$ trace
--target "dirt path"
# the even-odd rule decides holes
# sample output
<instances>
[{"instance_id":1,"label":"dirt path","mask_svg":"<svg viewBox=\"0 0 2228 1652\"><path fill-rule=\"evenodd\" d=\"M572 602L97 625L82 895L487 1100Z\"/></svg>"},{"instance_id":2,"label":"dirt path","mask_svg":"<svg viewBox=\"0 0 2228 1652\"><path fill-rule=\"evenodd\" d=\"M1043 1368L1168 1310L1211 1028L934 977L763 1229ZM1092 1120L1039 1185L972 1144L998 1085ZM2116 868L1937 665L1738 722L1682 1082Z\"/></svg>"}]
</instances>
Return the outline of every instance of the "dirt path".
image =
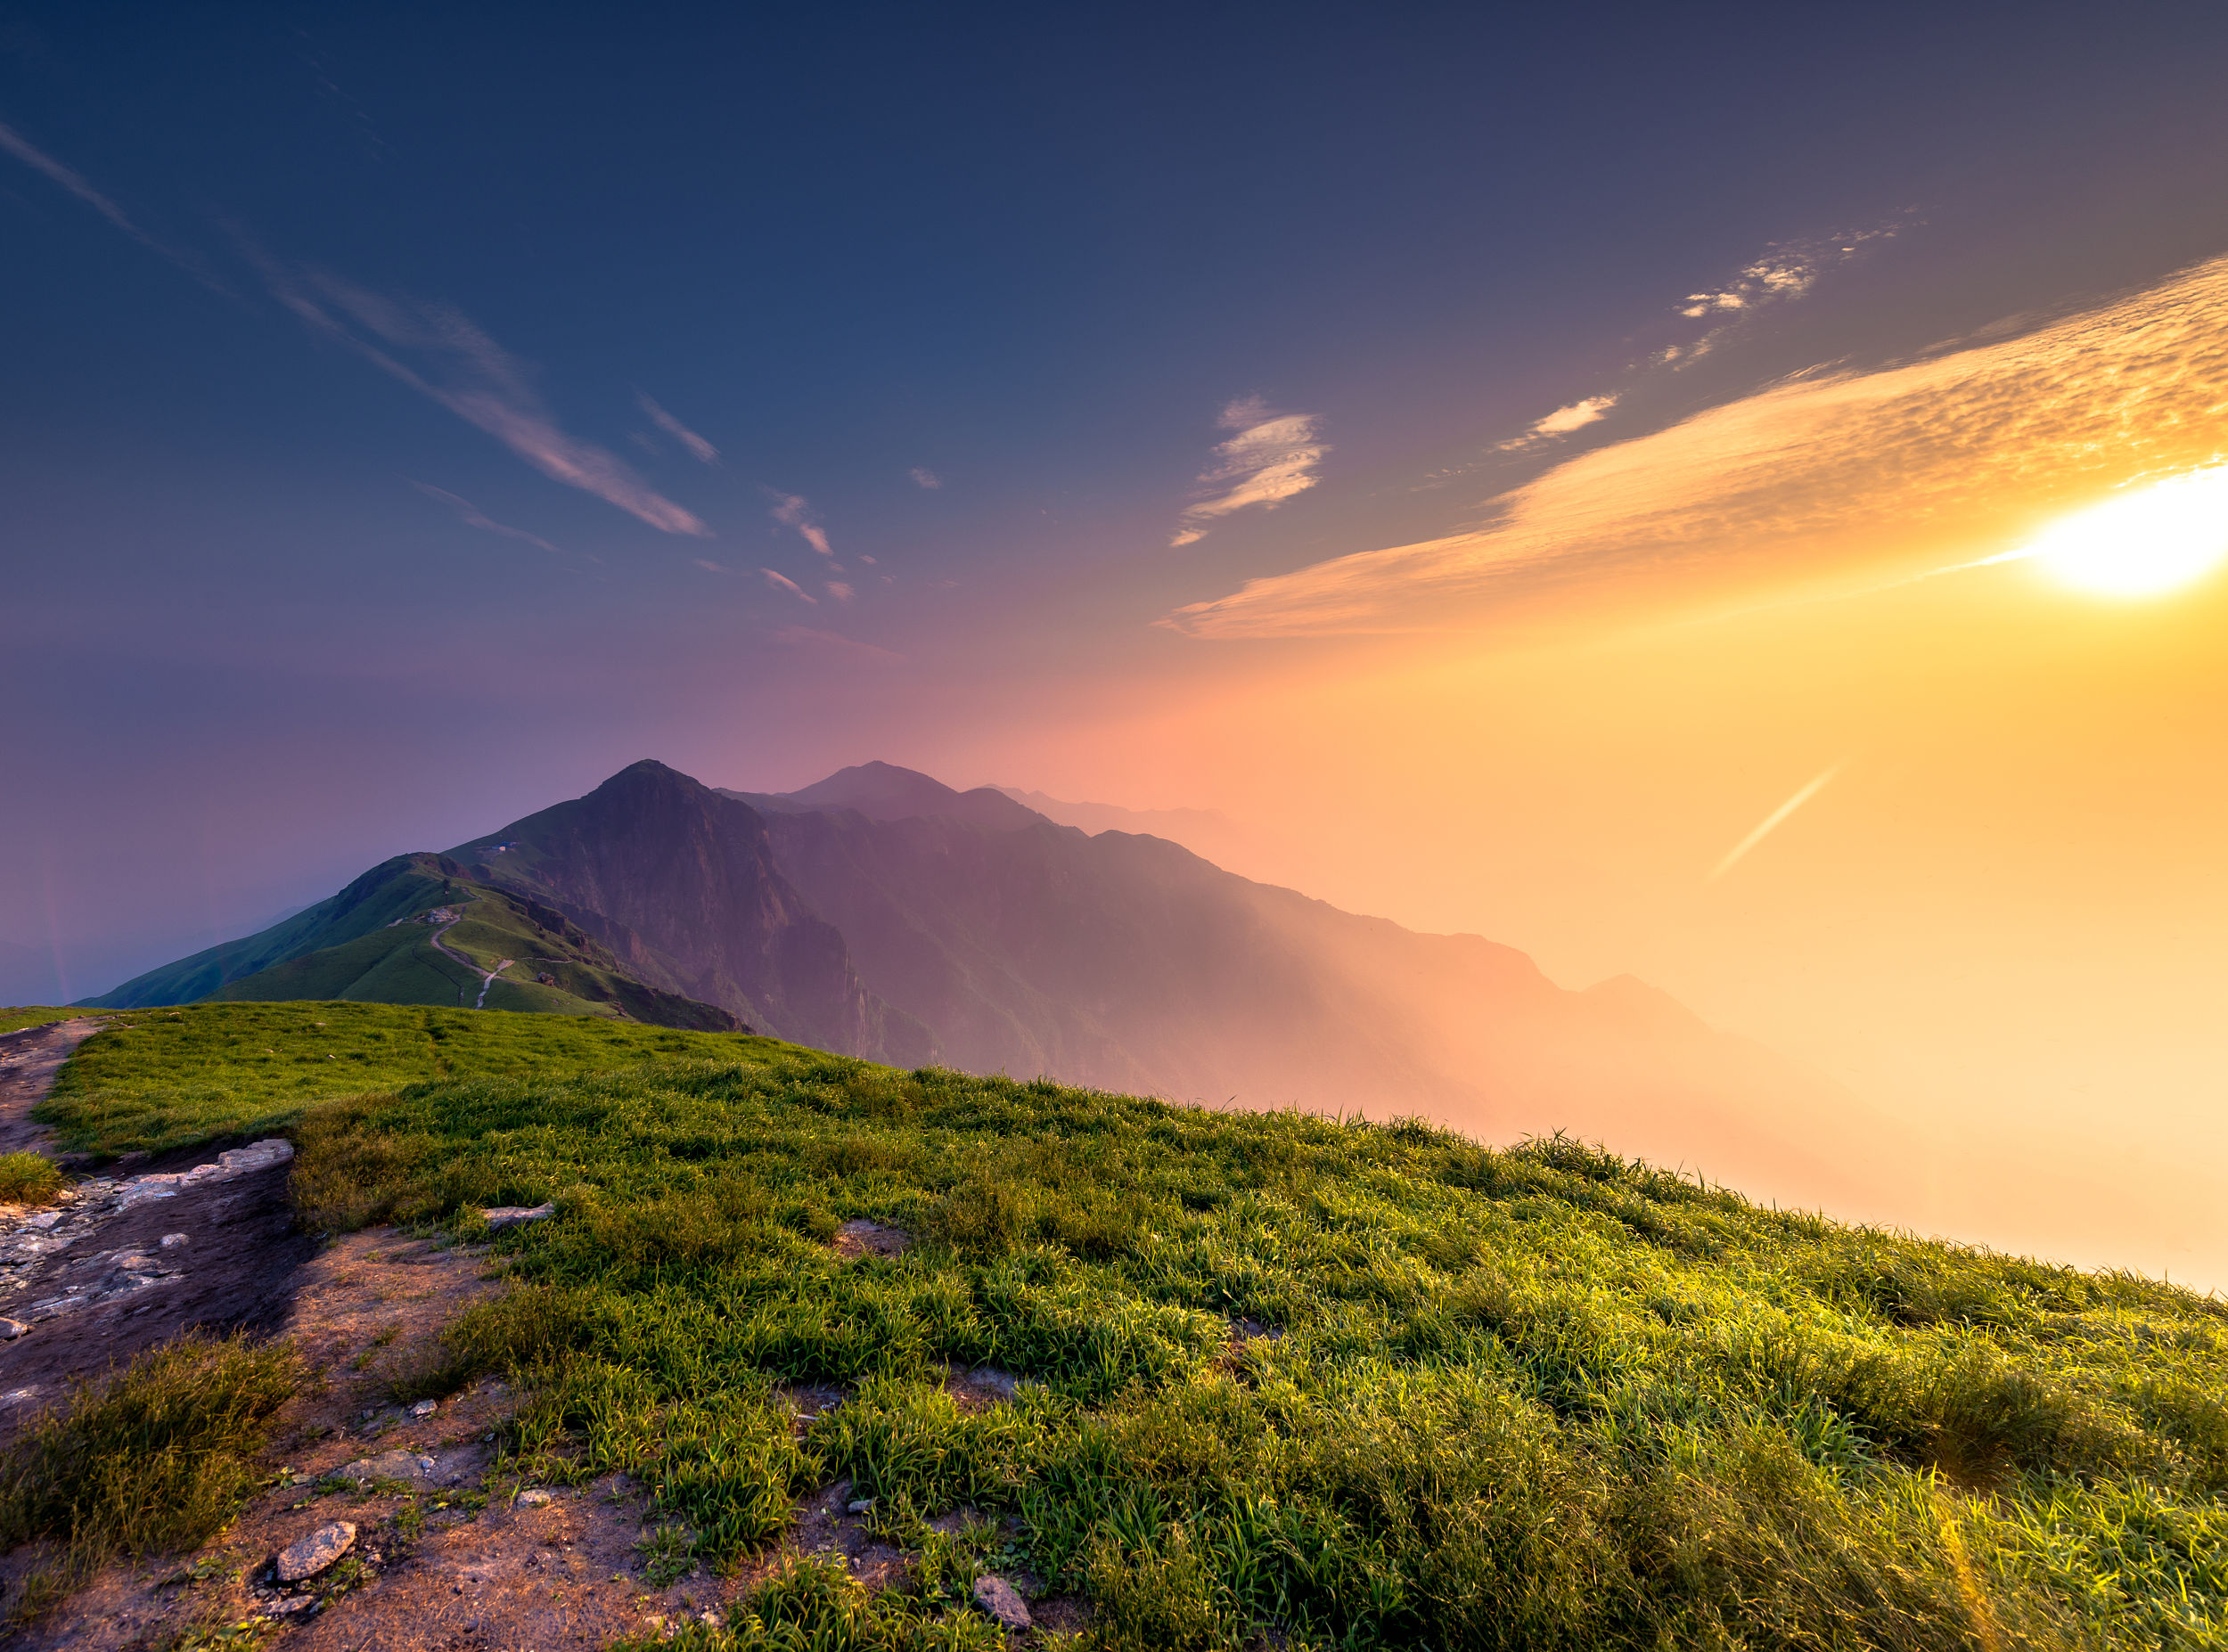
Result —
<instances>
[{"instance_id":1,"label":"dirt path","mask_svg":"<svg viewBox=\"0 0 2228 1652\"><path fill-rule=\"evenodd\" d=\"M33 1108L46 1096L60 1068L78 1045L105 1025L103 1018L87 1015L0 1035L0 1152L47 1149L52 1132L29 1116Z\"/></svg>"},{"instance_id":2,"label":"dirt path","mask_svg":"<svg viewBox=\"0 0 2228 1652\"><path fill-rule=\"evenodd\" d=\"M445 955L458 962L472 973L481 977L481 986L473 1008L484 1010L487 994L498 976L516 961L511 959L500 959L492 971L483 971L467 956L448 945L444 938L446 929L462 921L461 916L434 928L431 937L432 945ZM459 1000L462 1003L463 988L460 987Z\"/></svg>"}]
</instances>

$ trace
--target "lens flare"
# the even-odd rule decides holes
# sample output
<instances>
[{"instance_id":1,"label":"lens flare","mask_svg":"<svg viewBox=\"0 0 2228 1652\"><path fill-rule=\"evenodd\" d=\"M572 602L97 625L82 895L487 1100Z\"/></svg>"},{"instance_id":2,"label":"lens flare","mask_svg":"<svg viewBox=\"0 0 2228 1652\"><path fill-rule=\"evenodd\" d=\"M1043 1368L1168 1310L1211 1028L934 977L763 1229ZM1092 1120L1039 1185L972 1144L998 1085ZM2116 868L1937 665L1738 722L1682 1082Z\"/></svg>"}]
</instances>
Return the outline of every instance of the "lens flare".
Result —
<instances>
[{"instance_id":1,"label":"lens flare","mask_svg":"<svg viewBox=\"0 0 2228 1652\"><path fill-rule=\"evenodd\" d=\"M2093 594L2129 599L2159 595L2198 581L2228 559L2228 465L2193 472L2117 496L2052 524L2021 553L2036 560L2061 584Z\"/></svg>"}]
</instances>

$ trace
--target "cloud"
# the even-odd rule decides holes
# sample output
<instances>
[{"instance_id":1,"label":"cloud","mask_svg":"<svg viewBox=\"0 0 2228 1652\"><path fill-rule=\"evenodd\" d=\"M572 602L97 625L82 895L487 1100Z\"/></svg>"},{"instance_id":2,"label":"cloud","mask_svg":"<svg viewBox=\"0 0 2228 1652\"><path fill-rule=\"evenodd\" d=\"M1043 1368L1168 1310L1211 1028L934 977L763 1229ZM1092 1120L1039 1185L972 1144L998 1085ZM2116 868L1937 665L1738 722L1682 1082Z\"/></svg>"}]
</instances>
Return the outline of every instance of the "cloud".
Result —
<instances>
[{"instance_id":1,"label":"cloud","mask_svg":"<svg viewBox=\"0 0 2228 1652\"><path fill-rule=\"evenodd\" d=\"M816 521L809 503L803 496L787 495L768 487L765 492L776 502L769 514L777 521L792 527L821 555L832 557L833 553L824 530Z\"/></svg>"},{"instance_id":2,"label":"cloud","mask_svg":"<svg viewBox=\"0 0 2228 1652\"><path fill-rule=\"evenodd\" d=\"M340 343L500 442L552 479L592 494L664 533L708 536L710 530L689 511L652 490L613 454L564 432L528 382L527 370L460 311L446 304L385 297L319 271L289 272L251 247L244 248L277 299L315 332Z\"/></svg>"},{"instance_id":3,"label":"cloud","mask_svg":"<svg viewBox=\"0 0 2228 1652\"><path fill-rule=\"evenodd\" d=\"M854 587L847 582L832 581L825 583L824 590L839 601L847 602L852 600L855 594Z\"/></svg>"},{"instance_id":4,"label":"cloud","mask_svg":"<svg viewBox=\"0 0 2228 1652\"><path fill-rule=\"evenodd\" d=\"M1750 311L1804 295L1823 273L1855 254L1866 241L1894 236L1908 219L1896 219L1881 225L1843 234L1776 243L1717 289L1688 294L1677 308L1687 318L1701 318L1722 313Z\"/></svg>"},{"instance_id":5,"label":"cloud","mask_svg":"<svg viewBox=\"0 0 2228 1652\"><path fill-rule=\"evenodd\" d=\"M1512 451L1533 446L1572 432L1600 421L1617 405L1621 397L1612 392L1585 399L1556 410L1534 422L1522 436L1498 445L1497 451Z\"/></svg>"},{"instance_id":6,"label":"cloud","mask_svg":"<svg viewBox=\"0 0 2228 1652\"><path fill-rule=\"evenodd\" d=\"M1487 624L1514 606L1560 600L1654 601L1863 587L1934 570L2017 544L2045 520L2124 485L2217 463L2228 441L2228 257L2029 332L1876 370L1801 375L1657 432L1583 454L1501 498L1497 519L1474 531L1338 558L1181 609L1160 622L1199 637L1257 637L1465 628Z\"/></svg>"},{"instance_id":7,"label":"cloud","mask_svg":"<svg viewBox=\"0 0 2228 1652\"><path fill-rule=\"evenodd\" d=\"M792 625L784 625L771 633L772 641L787 646L816 648L840 652L858 659L881 664L902 664L906 657L899 653L834 633Z\"/></svg>"},{"instance_id":8,"label":"cloud","mask_svg":"<svg viewBox=\"0 0 2228 1652\"><path fill-rule=\"evenodd\" d=\"M759 571L774 589L786 591L799 598L808 604L817 606L817 599L803 589L801 585L774 569L762 567Z\"/></svg>"},{"instance_id":9,"label":"cloud","mask_svg":"<svg viewBox=\"0 0 2228 1652\"><path fill-rule=\"evenodd\" d=\"M0 149L36 170L98 213L119 231L176 264L212 290L224 290L197 257L170 247L139 227L111 199L94 186L84 176L29 143L11 127L0 122Z\"/></svg>"},{"instance_id":10,"label":"cloud","mask_svg":"<svg viewBox=\"0 0 2228 1652\"><path fill-rule=\"evenodd\" d=\"M684 425L647 394L637 391L638 404L656 426L677 441L696 459L709 466L718 462L718 451L709 441Z\"/></svg>"},{"instance_id":11,"label":"cloud","mask_svg":"<svg viewBox=\"0 0 2228 1652\"><path fill-rule=\"evenodd\" d=\"M412 486L423 494L450 506L463 523L473 527L524 542L554 554L563 555L557 546L534 534L498 521L487 516L470 502L458 495L424 483L413 481Z\"/></svg>"},{"instance_id":12,"label":"cloud","mask_svg":"<svg viewBox=\"0 0 2228 1652\"><path fill-rule=\"evenodd\" d=\"M940 489L943 485L939 477L932 470L925 467L913 467L909 473L911 479L920 487L929 490Z\"/></svg>"},{"instance_id":13,"label":"cloud","mask_svg":"<svg viewBox=\"0 0 2228 1652\"><path fill-rule=\"evenodd\" d=\"M1274 415L1257 397L1227 404L1217 421L1236 434L1216 448L1216 462L1197 478L1200 485L1222 490L1199 501L1184 511L1170 547L1183 547L1203 538L1214 520L1254 504L1270 508L1317 484L1314 471L1330 448L1317 439L1317 421L1312 414Z\"/></svg>"},{"instance_id":14,"label":"cloud","mask_svg":"<svg viewBox=\"0 0 2228 1652\"><path fill-rule=\"evenodd\" d=\"M1730 313L1743 315L1804 295L1826 270L1855 255L1865 242L1896 234L1904 219L1873 228L1806 241L1776 243L1716 290L1687 295L1679 307L1679 315L1691 319L1718 317L1714 328L1698 339L1662 346L1646 358L1649 368L1668 368L1691 364L1717 348L1733 324L1722 317ZM1609 392L1573 403L1536 420L1517 437L1494 446L1495 453L1518 453L1535 448L1601 421L1621 402L1623 392Z\"/></svg>"}]
</instances>

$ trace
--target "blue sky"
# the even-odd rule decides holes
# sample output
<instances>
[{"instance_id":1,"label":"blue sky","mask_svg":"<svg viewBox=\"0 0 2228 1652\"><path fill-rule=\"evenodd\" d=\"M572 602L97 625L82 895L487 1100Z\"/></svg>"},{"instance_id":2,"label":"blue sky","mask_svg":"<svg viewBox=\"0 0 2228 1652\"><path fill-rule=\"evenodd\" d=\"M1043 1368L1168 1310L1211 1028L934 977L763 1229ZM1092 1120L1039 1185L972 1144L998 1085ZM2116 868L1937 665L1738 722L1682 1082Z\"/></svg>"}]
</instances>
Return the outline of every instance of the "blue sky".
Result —
<instances>
[{"instance_id":1,"label":"blue sky","mask_svg":"<svg viewBox=\"0 0 2228 1652\"><path fill-rule=\"evenodd\" d=\"M2044 511L2228 451L2217 413L2228 12L2167 4L1814 7L1184 7L10 6L0 12L0 525L8 807L0 813L0 937L16 992L85 993L321 896L386 854L456 842L655 755L720 784L790 787L868 756L1134 806L1221 807L1290 851L1249 869L1422 927L1477 928L1528 948L1569 981L1636 968L1707 1011L1817 1055L1794 1004L1889 979L1889 941L1989 883L2019 838L2034 880L1967 914L1944 956L2031 955L2032 892L2108 863L2161 867L2157 888L2065 898L2127 920L2087 953L2209 982L2192 955L2152 945L2216 878L2200 851L2224 806L2204 765L2228 692L2216 673L2159 686L2127 663L2200 658L2209 634L2187 604L2095 651L2011 583L1945 646L1916 594L1797 648L1802 620L1647 658L1630 627L1901 579L2000 551ZM1769 864L1814 828L1880 844L1925 812L1874 780L1925 742L1937 796L2021 745L1983 716L2011 681L2145 700L2142 765L2123 726L2082 749L2175 844L2030 830L2062 750L1952 811L1889 871ZM1692 909L1704 871L1806 779L1847 760L1844 776ZM2138 1017L2097 1033L2095 1063L2155 1031ZM2019 470L2025 504L1964 485ZM1922 677L1951 713L1904 703Z\"/></svg>"}]
</instances>

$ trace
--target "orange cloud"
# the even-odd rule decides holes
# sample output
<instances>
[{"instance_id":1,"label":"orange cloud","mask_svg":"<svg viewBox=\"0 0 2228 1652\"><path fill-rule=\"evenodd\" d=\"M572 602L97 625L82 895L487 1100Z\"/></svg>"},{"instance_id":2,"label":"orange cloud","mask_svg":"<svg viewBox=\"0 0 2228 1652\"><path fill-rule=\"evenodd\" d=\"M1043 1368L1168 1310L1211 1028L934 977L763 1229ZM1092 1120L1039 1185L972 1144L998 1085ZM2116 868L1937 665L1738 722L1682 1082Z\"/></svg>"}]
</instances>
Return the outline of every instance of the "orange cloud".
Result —
<instances>
[{"instance_id":1,"label":"orange cloud","mask_svg":"<svg viewBox=\"0 0 2228 1652\"><path fill-rule=\"evenodd\" d=\"M1444 538L1353 554L1249 583L1233 594L1179 609L1160 623L1198 637L1229 638L1461 629L1487 625L1513 607L1616 593L1662 600L1856 586L2005 549L2044 520L2131 480L2175 474L2228 457L2228 257L2019 337L1956 348L1879 371L1804 375L1647 436L1585 453L1501 498L1495 521Z\"/></svg>"}]
</instances>

